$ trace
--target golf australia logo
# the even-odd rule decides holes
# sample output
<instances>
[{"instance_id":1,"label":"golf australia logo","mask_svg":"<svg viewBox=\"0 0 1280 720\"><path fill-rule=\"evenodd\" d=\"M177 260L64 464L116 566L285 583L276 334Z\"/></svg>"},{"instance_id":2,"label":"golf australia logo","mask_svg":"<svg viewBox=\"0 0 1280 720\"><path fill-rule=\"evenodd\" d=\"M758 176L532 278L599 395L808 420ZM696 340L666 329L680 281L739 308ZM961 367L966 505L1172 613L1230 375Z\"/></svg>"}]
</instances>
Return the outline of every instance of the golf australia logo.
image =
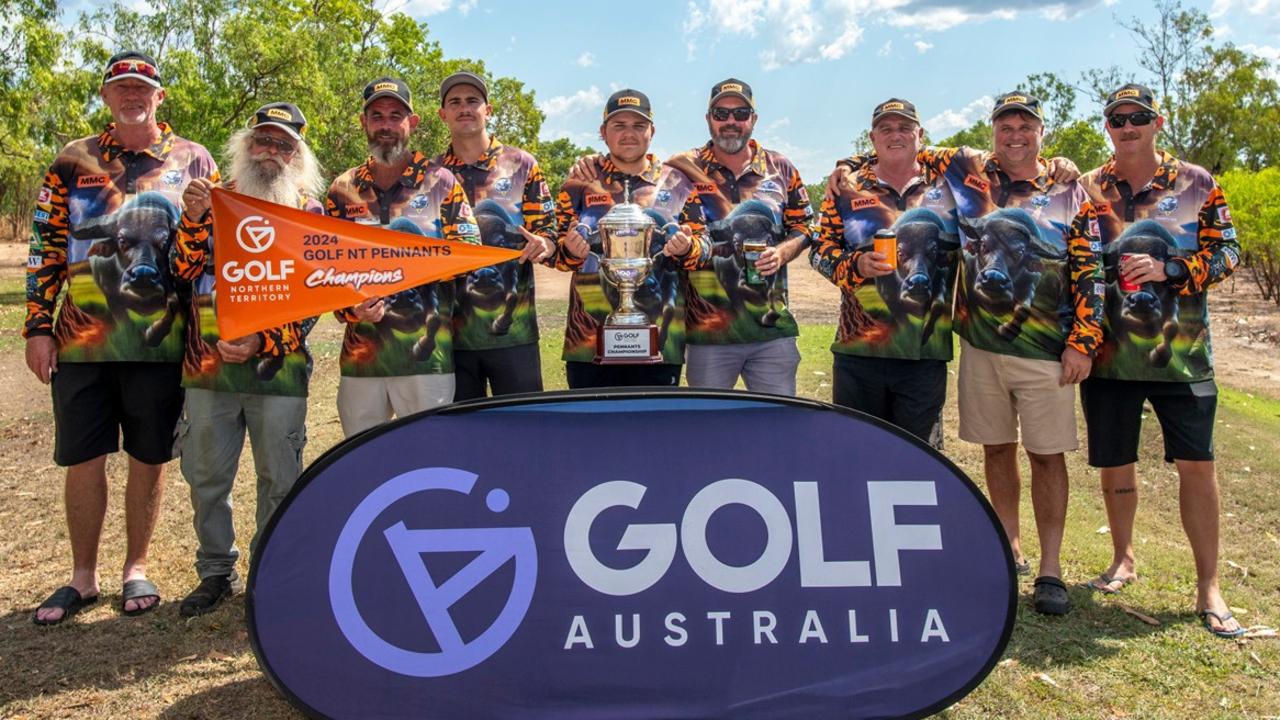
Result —
<instances>
[{"instance_id":1,"label":"golf australia logo","mask_svg":"<svg viewBox=\"0 0 1280 720\"><path fill-rule=\"evenodd\" d=\"M275 238L275 229L270 225L269 221L260 216L252 215L242 219L237 226L235 237L238 245L247 252L257 254L264 252L270 248Z\"/></svg>"},{"instance_id":2,"label":"golf australia logo","mask_svg":"<svg viewBox=\"0 0 1280 720\"><path fill-rule=\"evenodd\" d=\"M385 513L402 499L418 493L458 493L469 496L477 481L477 475L453 468L424 468L400 474L378 487L356 507L339 536L329 568L329 594L335 619L346 640L366 659L390 671L413 677L440 677L456 674L482 663L507 644L523 620L531 602L537 578L537 556L532 530L528 527L411 527L413 514L396 521L393 513ZM377 531L382 537L369 544L385 542L439 648L437 653L406 649L377 634L362 615L356 598L366 601L388 591L385 587L355 587L354 578L358 551L367 534ZM450 612L457 605L467 602L469 593L509 562L514 561L514 575L509 594L494 620L475 637L463 637ZM433 576L423 558L436 553L479 553L447 580ZM484 496L484 505L491 514L502 514L511 503L507 491L495 487Z\"/></svg>"}]
</instances>

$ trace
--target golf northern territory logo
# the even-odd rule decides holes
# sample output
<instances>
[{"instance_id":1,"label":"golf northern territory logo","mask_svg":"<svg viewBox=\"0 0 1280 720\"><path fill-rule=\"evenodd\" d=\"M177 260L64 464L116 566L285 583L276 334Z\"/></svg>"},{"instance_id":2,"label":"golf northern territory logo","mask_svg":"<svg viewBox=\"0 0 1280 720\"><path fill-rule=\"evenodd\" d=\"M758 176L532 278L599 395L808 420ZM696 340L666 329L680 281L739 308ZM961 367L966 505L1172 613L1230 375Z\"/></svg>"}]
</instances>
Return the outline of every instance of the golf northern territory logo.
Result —
<instances>
[{"instance_id":1,"label":"golf northern territory logo","mask_svg":"<svg viewBox=\"0 0 1280 720\"><path fill-rule=\"evenodd\" d=\"M529 527L435 528L416 527L411 516L397 520L388 510L404 498L419 493L458 493L469 497L478 479L475 474L452 468L424 468L400 474L378 487L357 506L339 535L329 570L329 594L335 619L346 640L368 660L388 670L412 677L440 677L455 674L476 666L497 652L521 625L532 599L537 577L537 557L533 534ZM439 652L425 652L403 648L373 630L357 605L357 599L392 591L386 588L354 586L356 555L363 540L371 531L381 534L439 647ZM469 593L512 559L515 569L510 593L494 621L475 637L463 637L449 611L457 604L466 602ZM442 581L433 576L423 558L434 553L479 553L457 572ZM494 487L482 500L491 514L499 515L511 504L507 491Z\"/></svg>"}]
</instances>

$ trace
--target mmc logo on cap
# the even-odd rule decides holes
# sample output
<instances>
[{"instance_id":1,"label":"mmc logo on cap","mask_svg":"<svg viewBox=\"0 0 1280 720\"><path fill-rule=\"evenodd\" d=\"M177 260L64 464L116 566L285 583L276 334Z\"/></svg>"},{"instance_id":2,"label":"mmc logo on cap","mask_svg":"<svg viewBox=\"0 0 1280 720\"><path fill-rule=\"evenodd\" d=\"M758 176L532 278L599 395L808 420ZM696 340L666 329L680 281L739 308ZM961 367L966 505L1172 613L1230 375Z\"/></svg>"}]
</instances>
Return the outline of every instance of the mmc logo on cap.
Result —
<instances>
[{"instance_id":1,"label":"mmc logo on cap","mask_svg":"<svg viewBox=\"0 0 1280 720\"><path fill-rule=\"evenodd\" d=\"M390 91L394 92L399 89L396 83L388 82L382 82L374 85L373 88L373 92L377 92Z\"/></svg>"},{"instance_id":2,"label":"mmc logo on cap","mask_svg":"<svg viewBox=\"0 0 1280 720\"><path fill-rule=\"evenodd\" d=\"M264 113L267 117L288 122L294 120L292 114L280 108L270 108Z\"/></svg>"},{"instance_id":3,"label":"mmc logo on cap","mask_svg":"<svg viewBox=\"0 0 1280 720\"><path fill-rule=\"evenodd\" d=\"M1128 88L1118 92L1115 97L1116 99L1133 98L1139 97L1141 93L1135 88Z\"/></svg>"},{"instance_id":4,"label":"mmc logo on cap","mask_svg":"<svg viewBox=\"0 0 1280 720\"><path fill-rule=\"evenodd\" d=\"M629 96L618 98L617 104L623 106L640 106L641 102L639 98Z\"/></svg>"}]
</instances>

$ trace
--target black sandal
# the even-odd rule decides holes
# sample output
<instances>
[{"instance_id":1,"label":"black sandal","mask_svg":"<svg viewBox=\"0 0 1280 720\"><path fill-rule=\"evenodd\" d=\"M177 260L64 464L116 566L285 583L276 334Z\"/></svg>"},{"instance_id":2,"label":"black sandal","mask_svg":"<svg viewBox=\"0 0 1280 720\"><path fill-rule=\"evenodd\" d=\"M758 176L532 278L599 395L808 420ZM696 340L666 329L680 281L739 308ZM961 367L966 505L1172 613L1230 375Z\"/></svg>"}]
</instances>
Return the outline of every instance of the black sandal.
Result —
<instances>
[{"instance_id":1,"label":"black sandal","mask_svg":"<svg viewBox=\"0 0 1280 720\"><path fill-rule=\"evenodd\" d=\"M60 588L53 592L37 609L37 614L33 614L33 622L38 625L50 626L59 624L73 616L82 609L97 602L98 594L85 598L73 587L68 585ZM38 611L44 609L60 609L64 612L58 619L43 620L39 618Z\"/></svg>"},{"instance_id":2,"label":"black sandal","mask_svg":"<svg viewBox=\"0 0 1280 720\"><path fill-rule=\"evenodd\" d=\"M1050 576L1042 576L1035 579L1034 584L1034 608L1038 613L1059 616L1068 614L1071 608L1070 601L1066 586L1060 579Z\"/></svg>"},{"instance_id":3,"label":"black sandal","mask_svg":"<svg viewBox=\"0 0 1280 720\"><path fill-rule=\"evenodd\" d=\"M155 610L160 604L160 597L157 587L150 581L144 578L126 581L123 585L121 607L123 614L127 616L139 616ZM157 600L149 605L135 608L131 610L125 609L125 604L131 600L142 600L153 596Z\"/></svg>"}]
</instances>

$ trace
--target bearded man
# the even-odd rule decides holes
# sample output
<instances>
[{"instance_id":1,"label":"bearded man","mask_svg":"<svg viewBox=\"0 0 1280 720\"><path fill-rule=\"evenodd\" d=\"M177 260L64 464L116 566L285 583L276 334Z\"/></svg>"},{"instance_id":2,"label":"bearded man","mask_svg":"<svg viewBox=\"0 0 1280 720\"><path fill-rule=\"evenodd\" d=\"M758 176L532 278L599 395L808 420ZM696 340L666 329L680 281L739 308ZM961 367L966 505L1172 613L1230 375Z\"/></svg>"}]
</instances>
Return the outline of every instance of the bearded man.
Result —
<instances>
[{"instance_id":1,"label":"bearded man","mask_svg":"<svg viewBox=\"0 0 1280 720\"><path fill-rule=\"evenodd\" d=\"M246 433L251 443L257 482L256 526L259 533L301 473L308 384L312 362L305 339L317 320L313 317L239 338L221 338L217 331L214 300L217 290L210 207L212 181L192 180L184 193L185 209L169 261L174 275L194 284L183 369L183 385L186 389L185 413L179 427L182 473L190 486L195 530L199 543L196 562L199 585L180 603L181 616L198 616L214 610L225 597L244 588L236 568L238 558L230 498ZM256 111L248 127L232 134L225 149L225 163L230 169L227 189L274 203L324 213L316 197L324 190L317 161L304 139L308 124L296 105L281 102L265 105ZM249 552L256 548L256 534Z\"/></svg>"}]
</instances>

